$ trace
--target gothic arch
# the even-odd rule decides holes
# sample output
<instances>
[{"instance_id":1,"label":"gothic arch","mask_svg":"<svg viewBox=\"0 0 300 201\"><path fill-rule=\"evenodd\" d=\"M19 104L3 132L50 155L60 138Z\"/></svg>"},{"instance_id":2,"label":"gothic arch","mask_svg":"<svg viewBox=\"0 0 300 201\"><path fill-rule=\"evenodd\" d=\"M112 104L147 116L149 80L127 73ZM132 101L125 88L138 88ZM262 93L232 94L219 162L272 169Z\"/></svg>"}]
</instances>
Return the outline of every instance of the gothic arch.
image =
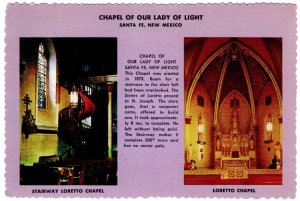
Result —
<instances>
[{"instance_id":1,"label":"gothic arch","mask_svg":"<svg viewBox=\"0 0 300 201\"><path fill-rule=\"evenodd\" d=\"M240 104L243 103L245 103L246 104L247 114L249 114L249 122L250 120L249 124L251 121L252 112L251 114L251 108L248 101L247 100L240 92L236 90L232 90L231 92L226 95L226 96L222 101L220 105L220 107L219 111L217 115L218 115L218 125L220 122L219 123L220 119L220 115L219 117L221 111L224 107L224 104L229 101L230 96L231 98L234 93L237 98L241 98ZM250 125L248 124L247 124L248 126ZM243 116L245 116L244 114ZM240 120L241 122L241 119Z\"/></svg>"},{"instance_id":2,"label":"gothic arch","mask_svg":"<svg viewBox=\"0 0 300 201\"><path fill-rule=\"evenodd\" d=\"M224 52L229 50L230 47L235 43L242 51L246 52L256 60L262 67L268 75L275 89L277 96L279 104L280 112L280 116L282 113L282 98L279 86L278 85L276 79L269 66L253 51L248 47L244 45L237 41L233 41L229 43L220 48L216 51L209 57L207 59L199 69L192 81L192 82L188 90L186 102L186 106L185 113L186 116L190 116L191 105L191 101L194 90L197 83L199 79L205 70L213 60ZM217 115L219 107L219 99L217 95L217 98L215 102L214 121L214 125L218 124L217 123ZM252 116L254 120L255 117L255 108L253 100L253 98L250 99L252 99L251 104ZM226 61L227 59L224 60L222 72L225 74L227 65ZM244 65L242 60L241 63L244 69L245 67L245 63ZM252 92L250 91L249 90L250 98ZM219 80L219 85L221 84L222 84ZM219 89L219 94L221 90L222 89ZM255 124L255 122L253 119L253 123ZM221 87L220 86L217 87L219 88Z\"/></svg>"}]
</instances>

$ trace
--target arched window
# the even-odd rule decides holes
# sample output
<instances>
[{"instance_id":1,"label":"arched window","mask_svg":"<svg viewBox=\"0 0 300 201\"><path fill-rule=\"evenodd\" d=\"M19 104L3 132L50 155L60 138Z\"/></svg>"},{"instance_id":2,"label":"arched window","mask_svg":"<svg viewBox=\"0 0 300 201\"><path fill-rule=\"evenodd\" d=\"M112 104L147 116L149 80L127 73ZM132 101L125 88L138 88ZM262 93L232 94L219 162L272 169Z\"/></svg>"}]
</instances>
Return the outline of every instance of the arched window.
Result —
<instances>
[{"instance_id":1,"label":"arched window","mask_svg":"<svg viewBox=\"0 0 300 201\"><path fill-rule=\"evenodd\" d=\"M46 109L46 94L47 86L48 62L46 57L45 50L43 43L40 43L39 45L38 52L37 71L37 83L38 101L37 99L38 108L42 109Z\"/></svg>"}]
</instances>

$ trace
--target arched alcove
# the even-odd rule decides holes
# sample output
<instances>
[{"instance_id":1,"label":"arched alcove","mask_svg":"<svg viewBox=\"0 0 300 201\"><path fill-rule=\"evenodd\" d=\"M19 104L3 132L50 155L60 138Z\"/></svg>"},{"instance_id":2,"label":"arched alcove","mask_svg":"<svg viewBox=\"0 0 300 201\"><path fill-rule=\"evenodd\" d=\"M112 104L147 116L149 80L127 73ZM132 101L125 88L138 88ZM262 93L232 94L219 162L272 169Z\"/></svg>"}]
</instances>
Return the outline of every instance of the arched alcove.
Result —
<instances>
[{"instance_id":1,"label":"arched alcove","mask_svg":"<svg viewBox=\"0 0 300 201\"><path fill-rule=\"evenodd\" d=\"M237 99L239 103L238 108L237 106L238 124L242 134L249 133L251 122L251 110L249 104L246 99L239 91L235 90L234 90L227 94L227 95L222 102L218 113L219 124L222 130L223 135L224 134L230 134L230 132L232 128L232 118L233 108L231 104L232 99Z\"/></svg>"}]
</instances>

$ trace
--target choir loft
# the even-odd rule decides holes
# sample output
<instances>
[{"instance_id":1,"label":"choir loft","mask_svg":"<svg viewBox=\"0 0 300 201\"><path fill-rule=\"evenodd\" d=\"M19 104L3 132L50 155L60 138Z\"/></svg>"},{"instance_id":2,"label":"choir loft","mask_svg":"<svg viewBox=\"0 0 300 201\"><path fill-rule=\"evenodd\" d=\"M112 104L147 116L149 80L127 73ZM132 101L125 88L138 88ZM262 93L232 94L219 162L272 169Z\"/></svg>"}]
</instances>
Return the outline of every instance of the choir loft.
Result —
<instances>
[{"instance_id":1,"label":"choir loft","mask_svg":"<svg viewBox=\"0 0 300 201\"><path fill-rule=\"evenodd\" d=\"M284 162L282 154L284 134L282 129L282 38L185 38L184 43L185 120L184 139L185 161L184 184L189 185L244 184L282 184L282 171Z\"/></svg>"},{"instance_id":2,"label":"choir loft","mask_svg":"<svg viewBox=\"0 0 300 201\"><path fill-rule=\"evenodd\" d=\"M117 185L117 38L20 38L20 172L20 185Z\"/></svg>"}]
</instances>

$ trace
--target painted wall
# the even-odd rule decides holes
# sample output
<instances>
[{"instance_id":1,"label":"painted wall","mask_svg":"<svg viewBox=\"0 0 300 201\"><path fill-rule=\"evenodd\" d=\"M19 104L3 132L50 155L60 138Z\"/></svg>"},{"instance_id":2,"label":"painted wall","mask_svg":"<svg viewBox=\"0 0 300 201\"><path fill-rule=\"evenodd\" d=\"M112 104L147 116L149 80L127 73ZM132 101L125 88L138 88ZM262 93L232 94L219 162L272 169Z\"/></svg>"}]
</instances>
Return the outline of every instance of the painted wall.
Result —
<instances>
[{"instance_id":1,"label":"painted wall","mask_svg":"<svg viewBox=\"0 0 300 201\"><path fill-rule=\"evenodd\" d=\"M273 86L271 82L268 82L265 86L260 97L260 99L257 107L258 131L257 141L258 147L257 152L258 150L258 168L266 168L270 165L275 154L275 150L274 146L277 141L278 141L282 144L281 134L282 132L278 119L280 112L277 95ZM273 142L268 144L264 142L264 137L266 130L266 125L265 127L266 120L266 116L270 113L271 113L273 121ZM267 96L271 96L272 97L272 101L270 105L269 106L265 105L265 100Z\"/></svg>"},{"instance_id":2,"label":"painted wall","mask_svg":"<svg viewBox=\"0 0 300 201\"><path fill-rule=\"evenodd\" d=\"M212 153L213 139L212 124L213 112L211 104L207 93L203 85L203 84L198 83L195 88L192 98L191 105L191 121L190 125L186 125L185 135L189 136L185 140L185 151L189 145L192 144L192 148L194 153L193 157L196 162L195 166L198 168L211 168L213 163ZM197 144L198 134L198 118L201 114L204 119L205 131L204 129L206 145L201 145ZM204 97L204 107L199 106L197 103L197 97L200 95ZM204 156L201 162L200 158L199 153L200 152L199 148L203 149Z\"/></svg>"},{"instance_id":3,"label":"painted wall","mask_svg":"<svg viewBox=\"0 0 300 201\"><path fill-rule=\"evenodd\" d=\"M27 93L32 101L28 108L31 109L32 113L35 118L38 129L45 130L57 131L58 121L58 105L56 101L56 88L57 82L56 77L56 58L52 43L49 40L46 45L49 50L50 55L49 58L49 75L47 93L47 103L46 109L37 109L37 61L36 61L38 50L36 47L36 59L34 56L30 58L26 61L25 68L23 72L22 76L20 76L20 164L31 165L39 160L39 156L58 155L58 139L57 134L51 134L46 131L42 133L31 134L27 140L24 135L21 131L22 115L23 117L25 109L25 105L22 100L22 99ZM33 51L31 55L35 55Z\"/></svg>"},{"instance_id":4,"label":"painted wall","mask_svg":"<svg viewBox=\"0 0 300 201\"><path fill-rule=\"evenodd\" d=\"M39 160L39 156L52 155L58 155L58 138L56 134L39 133L30 135L28 139L25 139L25 135L21 133L21 125L20 128L20 164L31 165ZM32 110L32 115L36 118L38 113L38 119L36 119L39 123L43 125L47 125L47 128L57 129L57 124L56 120L57 116L53 111L51 112L44 111L40 113L36 107L37 98L36 95L36 66L35 61L27 64L20 80L20 126L22 121L22 117L24 114L25 108L25 104L21 100L27 93L32 101L28 108ZM56 107L55 103L48 101L48 105L51 109ZM41 130L41 125L37 127Z\"/></svg>"}]
</instances>

